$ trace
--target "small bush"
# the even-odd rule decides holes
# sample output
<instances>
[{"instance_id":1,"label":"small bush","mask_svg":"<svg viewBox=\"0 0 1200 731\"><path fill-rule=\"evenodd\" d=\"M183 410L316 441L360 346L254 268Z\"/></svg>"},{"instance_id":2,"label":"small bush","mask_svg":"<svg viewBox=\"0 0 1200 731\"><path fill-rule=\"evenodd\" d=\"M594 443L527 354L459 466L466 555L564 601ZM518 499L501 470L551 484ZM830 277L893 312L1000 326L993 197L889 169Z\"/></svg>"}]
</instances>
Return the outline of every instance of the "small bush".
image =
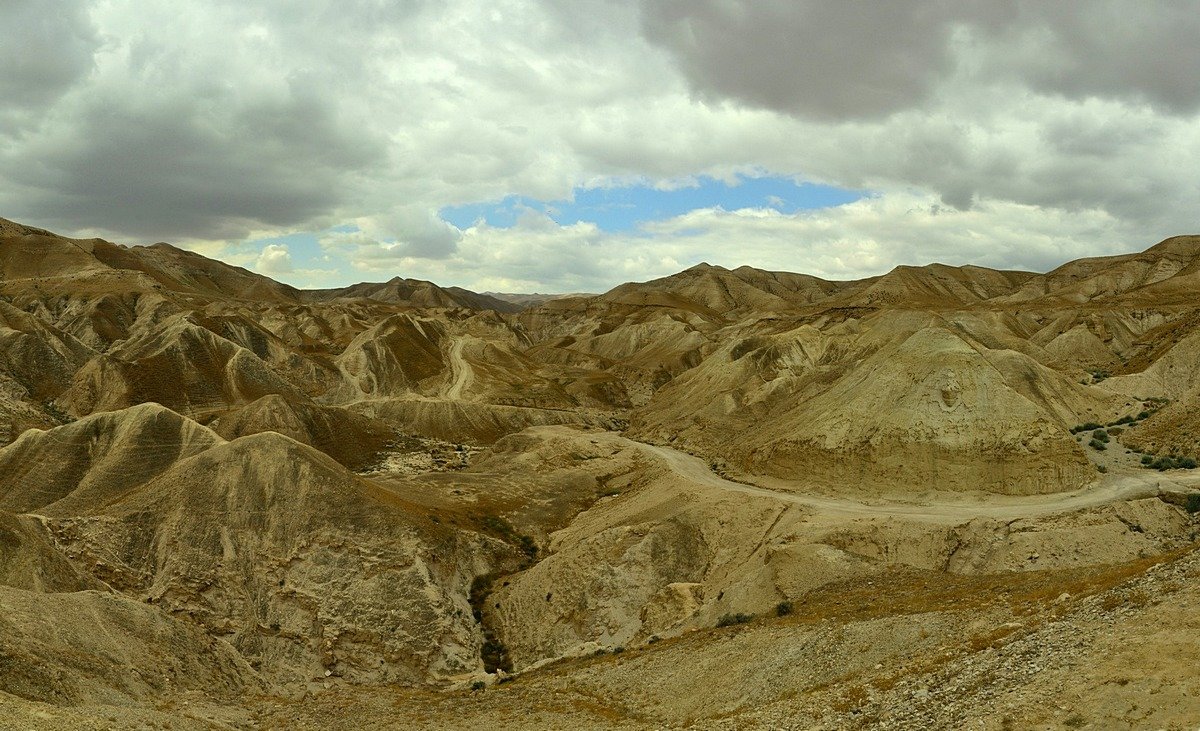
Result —
<instances>
[{"instance_id":1,"label":"small bush","mask_svg":"<svg viewBox=\"0 0 1200 731\"><path fill-rule=\"evenodd\" d=\"M74 421L73 417L52 400L47 400L42 403L43 411L61 424L66 424Z\"/></svg>"},{"instance_id":2,"label":"small bush","mask_svg":"<svg viewBox=\"0 0 1200 731\"><path fill-rule=\"evenodd\" d=\"M1106 451L1107 447L1104 442L1098 440L1094 438L1088 443L1090 447L1097 451Z\"/></svg>"},{"instance_id":3,"label":"small bush","mask_svg":"<svg viewBox=\"0 0 1200 731\"><path fill-rule=\"evenodd\" d=\"M1092 435L1094 439L1101 441L1105 443L1109 442L1110 438L1108 433L1104 428L1094 430Z\"/></svg>"},{"instance_id":4,"label":"small bush","mask_svg":"<svg viewBox=\"0 0 1200 731\"><path fill-rule=\"evenodd\" d=\"M1148 410L1143 410L1137 415L1136 419L1139 421L1145 420L1151 416L1151 412L1147 411Z\"/></svg>"},{"instance_id":5,"label":"small bush","mask_svg":"<svg viewBox=\"0 0 1200 731\"><path fill-rule=\"evenodd\" d=\"M791 615L794 611L794 607L791 601L784 600L778 603L775 608L775 613L777 617L781 617Z\"/></svg>"},{"instance_id":6,"label":"small bush","mask_svg":"<svg viewBox=\"0 0 1200 731\"><path fill-rule=\"evenodd\" d=\"M485 689L487 684L481 680L475 680L471 685L471 691L481 691Z\"/></svg>"},{"instance_id":7,"label":"small bush","mask_svg":"<svg viewBox=\"0 0 1200 731\"><path fill-rule=\"evenodd\" d=\"M1108 471L1107 467L1104 465L1097 465L1097 470L1102 474L1106 474Z\"/></svg>"},{"instance_id":8,"label":"small bush","mask_svg":"<svg viewBox=\"0 0 1200 731\"><path fill-rule=\"evenodd\" d=\"M1200 494L1188 494L1185 504L1185 508L1188 513L1193 514L1200 512Z\"/></svg>"},{"instance_id":9,"label":"small bush","mask_svg":"<svg viewBox=\"0 0 1200 731\"><path fill-rule=\"evenodd\" d=\"M1076 434L1102 428L1102 425L1094 422L1089 422L1077 426L1071 429L1071 434Z\"/></svg>"},{"instance_id":10,"label":"small bush","mask_svg":"<svg viewBox=\"0 0 1200 731\"><path fill-rule=\"evenodd\" d=\"M1159 471L1165 471L1177 468L1174 459L1168 456L1166 457L1158 457L1148 466Z\"/></svg>"},{"instance_id":11,"label":"small bush","mask_svg":"<svg viewBox=\"0 0 1200 731\"><path fill-rule=\"evenodd\" d=\"M753 618L753 614L737 613L726 613L720 617L716 625L718 628L731 626L750 622Z\"/></svg>"},{"instance_id":12,"label":"small bush","mask_svg":"<svg viewBox=\"0 0 1200 731\"><path fill-rule=\"evenodd\" d=\"M536 556L538 552L538 546L533 538L527 535L522 534L517 536L518 542L523 553L532 558Z\"/></svg>"},{"instance_id":13,"label":"small bush","mask_svg":"<svg viewBox=\"0 0 1200 731\"><path fill-rule=\"evenodd\" d=\"M1154 461L1154 456L1149 454L1144 454L1141 459L1141 464L1148 466Z\"/></svg>"},{"instance_id":14,"label":"small bush","mask_svg":"<svg viewBox=\"0 0 1200 731\"><path fill-rule=\"evenodd\" d=\"M1192 457L1184 457L1177 460L1177 467L1180 469L1194 469L1198 466L1196 460Z\"/></svg>"}]
</instances>

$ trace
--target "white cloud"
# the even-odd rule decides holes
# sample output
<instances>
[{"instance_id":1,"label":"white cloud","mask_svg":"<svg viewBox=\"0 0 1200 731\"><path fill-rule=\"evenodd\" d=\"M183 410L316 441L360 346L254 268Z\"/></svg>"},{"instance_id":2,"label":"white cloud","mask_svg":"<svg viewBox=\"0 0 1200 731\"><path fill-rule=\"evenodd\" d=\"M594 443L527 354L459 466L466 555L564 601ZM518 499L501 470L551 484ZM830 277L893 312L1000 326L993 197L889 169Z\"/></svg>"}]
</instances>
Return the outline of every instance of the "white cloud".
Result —
<instances>
[{"instance_id":1,"label":"white cloud","mask_svg":"<svg viewBox=\"0 0 1200 731\"><path fill-rule=\"evenodd\" d=\"M267 244L262 250L254 265L255 270L261 273L270 275L275 274L282 274L292 272L294 268L290 252L287 246L283 244Z\"/></svg>"},{"instance_id":2,"label":"white cloud","mask_svg":"<svg viewBox=\"0 0 1200 731\"><path fill-rule=\"evenodd\" d=\"M1118 252L1151 244L1104 210L1063 210L986 199L963 211L944 205L935 194L909 191L869 198L834 208L788 215L769 208L736 210L704 209L651 224L636 232L608 233L587 222L561 226L541 214L527 214L513 228L472 227L465 231L454 256L436 260L380 254L379 243L364 237L343 237L340 252L364 272L397 273L478 290L565 292L606 290L621 282L665 276L702 261L734 268L741 265L808 273L831 279L853 279L881 274L900 264L948 263L1045 270L1070 259Z\"/></svg>"}]
</instances>

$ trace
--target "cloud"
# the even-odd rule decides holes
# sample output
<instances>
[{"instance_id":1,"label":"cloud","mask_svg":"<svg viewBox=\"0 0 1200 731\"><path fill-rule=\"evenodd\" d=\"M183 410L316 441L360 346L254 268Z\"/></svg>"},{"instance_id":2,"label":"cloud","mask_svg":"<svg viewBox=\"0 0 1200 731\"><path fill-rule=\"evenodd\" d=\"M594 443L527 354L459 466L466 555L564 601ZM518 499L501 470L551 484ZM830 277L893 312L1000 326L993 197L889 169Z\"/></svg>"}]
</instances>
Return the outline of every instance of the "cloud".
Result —
<instances>
[{"instance_id":1,"label":"cloud","mask_svg":"<svg viewBox=\"0 0 1200 731\"><path fill-rule=\"evenodd\" d=\"M294 268L289 248L282 244L269 244L264 247L254 265L255 270L261 273L270 275L275 274L282 274L292 272Z\"/></svg>"},{"instance_id":2,"label":"cloud","mask_svg":"<svg viewBox=\"0 0 1200 731\"><path fill-rule=\"evenodd\" d=\"M353 175L372 171L387 158L380 134L359 125L332 76L337 69L311 71L293 66L280 41L253 33L254 17L226 6L195 7L185 16L149 2L144 6L116 2L94 12L110 40L95 58L96 71L87 82L65 93L35 127L0 152L7 182L21 191L14 201L18 214L70 229L105 232L138 240L240 238L256 227L286 227L308 222L327 213L353 193Z\"/></svg>"},{"instance_id":3,"label":"cloud","mask_svg":"<svg viewBox=\"0 0 1200 731\"><path fill-rule=\"evenodd\" d=\"M760 0L740 2L724 0L651 0L642 4L645 37L669 51L696 92L709 99L734 99L758 106L834 120L849 117L875 117L918 105L932 93L940 77L948 73L953 60L949 47L955 3L887 0L872 3L868 13L856 3L830 3L819 0Z\"/></svg>"},{"instance_id":4,"label":"cloud","mask_svg":"<svg viewBox=\"0 0 1200 731\"><path fill-rule=\"evenodd\" d=\"M955 265L967 264L1044 271L1070 259L1114 253L1153 244L1102 210L1066 210L983 200L965 211L947 207L933 194L913 192L880 195L833 208L787 214L771 208L703 209L649 224L634 232L607 232L590 223L560 225L541 213L529 212L510 228L497 228L482 224L467 228L454 256L436 260L379 253L379 243L357 234L341 236L337 253L364 272L389 271L482 291L602 292L624 281L656 279L703 261L732 268L749 265L771 270L799 271L831 279L854 279L882 274L900 264L922 265L934 261Z\"/></svg>"},{"instance_id":5,"label":"cloud","mask_svg":"<svg viewBox=\"0 0 1200 731\"><path fill-rule=\"evenodd\" d=\"M1193 41L1200 29L1200 2L1147 3L1140 0L1065 1L1045 3L1017 0L879 0L866 9L859 3L830 3L819 0L647 0L642 3L642 28L646 39L670 53L695 93L712 100L732 99L758 106L823 119L873 118L924 106L955 75L969 74L980 84L1002 79L1016 80L1039 92L1080 99L1093 96L1154 104L1174 112L1191 112L1200 106L1200 87L1191 82L1200 71L1200 50Z\"/></svg>"},{"instance_id":6,"label":"cloud","mask_svg":"<svg viewBox=\"0 0 1200 731\"><path fill-rule=\"evenodd\" d=\"M717 209L701 210L650 226L648 233L671 240L680 247L678 257L689 262L704 260L733 267L744 263L767 269L805 272L832 279L855 279L881 274L901 264L921 265L936 261L953 265L975 264L984 266L1044 271L1070 259L1116 252L1129 245L1128 232L1103 210L1069 211L1001 202L981 202L967 210L947 208L931 194L898 193L861 200L832 209L789 215L770 209L750 209L728 212ZM729 250L728 241L738 241L737 250Z\"/></svg>"},{"instance_id":7,"label":"cloud","mask_svg":"<svg viewBox=\"0 0 1200 731\"><path fill-rule=\"evenodd\" d=\"M0 6L0 27L5 29L5 41L0 48L0 133L8 126L25 126L32 121L23 114L37 112L54 102L67 90L84 79L94 66L93 58L102 41L88 15L87 3L73 0L49 3L36 0L5 0Z\"/></svg>"},{"instance_id":8,"label":"cloud","mask_svg":"<svg viewBox=\"0 0 1200 731\"><path fill-rule=\"evenodd\" d=\"M1035 89L1078 99L1092 96L1147 103L1171 113L1189 114L1200 108L1200 87L1193 81L1200 72L1200 49L1194 41L1200 31L1200 4L1191 0L1149 3L1132 0L1101 0L1093 2L1014 3L1016 20L993 39L987 50L987 64L998 71L1015 74Z\"/></svg>"},{"instance_id":9,"label":"cloud","mask_svg":"<svg viewBox=\"0 0 1200 731\"><path fill-rule=\"evenodd\" d=\"M388 214L362 220L361 224L365 233L390 243L379 246L396 256L429 258L436 259L448 257L454 252L461 237L459 229L443 220L433 211L418 206L393 208Z\"/></svg>"},{"instance_id":10,"label":"cloud","mask_svg":"<svg viewBox=\"0 0 1200 731\"><path fill-rule=\"evenodd\" d=\"M116 0L0 3L0 18L20 41L0 48L0 208L5 216L73 235L99 235L129 243L169 240L226 252L257 251L248 241L324 235L348 262L329 278L426 272L450 283L494 282L532 288L598 288L617 277L687 260L695 243L706 258L752 256L759 262L785 262L796 240L834 241L748 217L697 221L728 238L693 237L653 226L621 236L529 218L511 229L451 226L436 215L443 208L504 199L566 201L579 186L672 186L745 174L778 176L879 193L873 205L913 199L939 211L934 228L968 220L980 240L1049 237L1071 247L1090 228L1068 224L1073 216L1093 227L1101 248L1120 238L1132 249L1194 227L1200 191L1200 87L1191 81L1200 75L1200 2L973 0L884 0L867 4L788 0L502 1L485 7L467 0L217 3ZM935 244L898 249L885 240L908 229L870 231L884 262L912 252L914 264L938 254ZM1053 259L1023 256L1017 247L968 248L1004 266ZM316 279L339 262L313 265L293 246L296 265ZM834 208L824 219L858 237L864 233ZM363 239L336 243L332 228L356 227ZM56 53L27 53L30 42Z\"/></svg>"}]
</instances>

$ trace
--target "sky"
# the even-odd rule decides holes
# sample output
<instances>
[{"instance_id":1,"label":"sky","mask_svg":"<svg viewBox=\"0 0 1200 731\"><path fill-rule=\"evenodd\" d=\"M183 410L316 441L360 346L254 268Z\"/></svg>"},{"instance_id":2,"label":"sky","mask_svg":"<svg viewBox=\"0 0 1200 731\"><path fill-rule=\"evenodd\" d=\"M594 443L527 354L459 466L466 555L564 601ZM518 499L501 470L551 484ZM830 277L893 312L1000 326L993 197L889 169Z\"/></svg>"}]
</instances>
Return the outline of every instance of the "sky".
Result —
<instances>
[{"instance_id":1,"label":"sky","mask_svg":"<svg viewBox=\"0 0 1200 731\"><path fill-rule=\"evenodd\" d=\"M74 236L99 236L128 245L168 241L301 287L327 287L406 276L488 292L599 292L625 281L661 277L703 261L730 267L745 265L848 279L880 274L899 264L949 263L1044 271L1070 259L1141 250L1170 235L1200 230L1200 0L854 0L258 0L0 0L0 216Z\"/></svg>"}]
</instances>

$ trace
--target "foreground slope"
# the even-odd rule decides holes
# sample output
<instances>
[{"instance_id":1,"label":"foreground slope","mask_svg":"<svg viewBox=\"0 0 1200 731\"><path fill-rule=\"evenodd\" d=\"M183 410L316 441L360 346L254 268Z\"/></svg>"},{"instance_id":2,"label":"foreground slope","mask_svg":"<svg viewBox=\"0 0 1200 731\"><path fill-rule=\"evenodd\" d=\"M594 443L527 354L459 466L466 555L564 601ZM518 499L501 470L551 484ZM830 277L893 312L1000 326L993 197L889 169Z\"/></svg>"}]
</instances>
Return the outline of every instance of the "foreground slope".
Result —
<instances>
[{"instance_id":1,"label":"foreground slope","mask_svg":"<svg viewBox=\"0 0 1200 731\"><path fill-rule=\"evenodd\" d=\"M505 557L505 545L471 534L458 536L430 523L421 510L356 476L318 451L272 431L225 441L202 426L158 406L144 405L90 417L46 432L30 432L0 452L0 499L7 510L41 513L66 555L81 561L110 588L132 594L175 617L184 617L231 645L276 683L302 684L335 672L339 677L420 682L427 678L473 670L478 664L478 631L470 620L466 595L471 573Z\"/></svg>"}]
</instances>

